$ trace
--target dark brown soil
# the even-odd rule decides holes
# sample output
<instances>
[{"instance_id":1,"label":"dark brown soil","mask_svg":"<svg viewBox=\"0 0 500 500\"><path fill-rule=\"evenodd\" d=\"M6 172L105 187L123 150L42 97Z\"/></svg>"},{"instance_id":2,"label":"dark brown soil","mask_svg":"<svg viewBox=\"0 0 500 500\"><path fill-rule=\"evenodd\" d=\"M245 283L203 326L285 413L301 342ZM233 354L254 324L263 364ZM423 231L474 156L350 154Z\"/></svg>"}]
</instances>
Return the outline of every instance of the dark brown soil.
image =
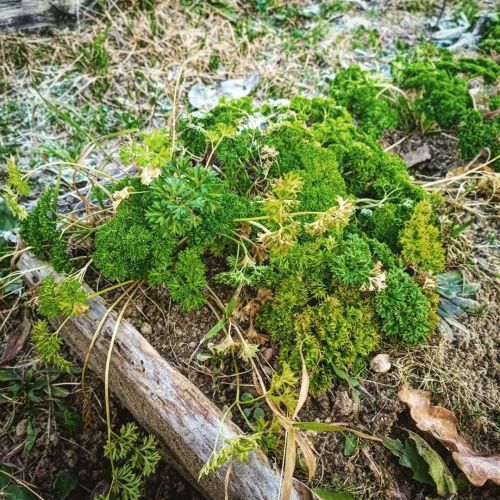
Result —
<instances>
[{"instance_id":1,"label":"dark brown soil","mask_svg":"<svg viewBox=\"0 0 500 500\"><path fill-rule=\"evenodd\" d=\"M68 396L58 401L77 416L85 416L84 426L79 430L70 431L58 422L55 413L59 408L58 404L51 405L43 389L35 394L41 398L40 402L29 404L22 397L16 398L14 403L0 402L0 465L8 467L9 472L17 479L23 481L45 500L60 498L53 485L61 473L72 473L78 480L78 487L69 495L70 500L89 499L106 490L110 478L109 463L102 450L106 440L106 428L103 405L104 393L102 384L92 376L87 381L86 398L82 394L80 374L62 374L55 382L71 392ZM145 487L148 499L180 499L193 500L201 498L199 493L190 486L171 468L161 462L154 474L147 479ZM29 341L9 366L1 366L1 370L15 370L21 374L32 367L36 373L45 368L37 360ZM116 401L112 401L112 425L115 430L123 424L134 420L130 414ZM13 316L2 333L6 338L14 333L19 326L22 317L30 312L20 308ZM27 437L27 430L29 421L38 434L30 452L24 456L23 451ZM62 355L76 366L81 366L66 348ZM6 383L0 383L0 396L11 397ZM2 306L12 306L11 301L1 301ZM84 411L84 398L86 402Z\"/></svg>"}]
</instances>

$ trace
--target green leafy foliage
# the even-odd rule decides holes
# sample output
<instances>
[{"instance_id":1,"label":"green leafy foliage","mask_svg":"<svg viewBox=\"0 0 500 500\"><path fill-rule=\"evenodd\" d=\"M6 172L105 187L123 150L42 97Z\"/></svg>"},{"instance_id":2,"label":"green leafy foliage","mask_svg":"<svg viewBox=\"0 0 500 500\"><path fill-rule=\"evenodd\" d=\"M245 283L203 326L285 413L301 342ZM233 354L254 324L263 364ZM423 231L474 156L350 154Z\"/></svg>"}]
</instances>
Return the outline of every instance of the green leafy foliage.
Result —
<instances>
[{"instance_id":1,"label":"green leafy foliage","mask_svg":"<svg viewBox=\"0 0 500 500\"><path fill-rule=\"evenodd\" d=\"M78 486L79 482L78 476L74 473L69 471L61 471L57 476L54 482L54 489L57 494L59 499L63 500L67 498Z\"/></svg>"},{"instance_id":2,"label":"green leafy foliage","mask_svg":"<svg viewBox=\"0 0 500 500\"><path fill-rule=\"evenodd\" d=\"M182 118L177 126L175 142L163 130L145 134L122 151L122 159L138 168L137 178L126 178L108 189L112 194L114 212L95 229L93 262L104 277L112 281L143 280L154 286L166 286L172 299L186 311L202 307L206 302L205 291L212 280L234 287L248 287L243 296L253 296L255 289L266 288L266 300L255 309L255 326L271 336L280 348L280 360L293 375L302 369L302 356L311 379L311 390L316 393L326 390L334 377L351 378L351 374L363 368L366 358L378 348L382 334L411 344L425 339L435 327L433 303L406 271L405 266L436 272L445 264L438 228L428 194L411 182L405 162L383 151L374 138L394 124L399 104L390 90L357 68L339 75L335 85L335 99L295 97L289 104L272 102L257 108L250 99L224 101L207 113ZM41 291L42 310L49 318L61 312L56 284L48 282ZM212 466L244 453L254 442L230 443ZM286 410L296 395L292 386L275 396L280 407ZM363 127L363 100L380 100L366 116L370 117ZM211 276L205 269L219 263L223 255L228 266ZM229 323L226 316L209 331L210 337L217 335ZM361 126L357 127L343 103L349 103ZM66 301L65 313L74 311L75 303ZM104 195L99 200L101 209L107 207ZM126 480L130 471L124 468L120 473Z\"/></svg>"},{"instance_id":3,"label":"green leafy foliage","mask_svg":"<svg viewBox=\"0 0 500 500\"><path fill-rule=\"evenodd\" d=\"M19 197L26 196L31 192L31 187L24 178L21 171L12 157L7 160L7 180L2 189L2 193L6 203L12 212L19 220L23 220L27 217L27 213L24 207L19 204Z\"/></svg>"},{"instance_id":4,"label":"green leafy foliage","mask_svg":"<svg viewBox=\"0 0 500 500\"><path fill-rule=\"evenodd\" d=\"M404 443L400 440L387 437L383 439L383 444L391 453L399 458L399 463L405 467L409 468L413 473L413 479L418 482L432 486L434 483L428 471L429 468L427 463L419 454L415 446L407 439Z\"/></svg>"},{"instance_id":5,"label":"green leafy foliage","mask_svg":"<svg viewBox=\"0 0 500 500\"><path fill-rule=\"evenodd\" d=\"M235 460L241 462L243 462L247 460L250 453L259 449L260 449L259 441L260 435L258 434L253 434L251 435L245 435L225 440L222 448L217 452L212 454L208 461L205 463L200 472L200 476L207 475L216 471L230 461Z\"/></svg>"},{"instance_id":6,"label":"green leafy foliage","mask_svg":"<svg viewBox=\"0 0 500 500\"><path fill-rule=\"evenodd\" d=\"M110 461L112 465L112 480L109 493L120 497L126 500L137 500L142 497L144 479L154 472L161 456L157 450L157 440L152 436L144 436L133 422L122 426L117 434L113 432L104 447L104 454Z\"/></svg>"},{"instance_id":7,"label":"green leafy foliage","mask_svg":"<svg viewBox=\"0 0 500 500\"><path fill-rule=\"evenodd\" d=\"M67 252L67 245L60 231L57 226L57 218L55 210L55 198L56 194L54 189L48 189L41 194L37 205L22 222L21 229L21 235L24 241L31 247L34 254L41 259L49 259L56 271L70 273L73 267Z\"/></svg>"},{"instance_id":8,"label":"green leafy foliage","mask_svg":"<svg viewBox=\"0 0 500 500\"><path fill-rule=\"evenodd\" d=\"M436 315L430 300L424 294L412 278L401 269L390 270L387 276L387 288L379 293L376 300L376 310L382 321L382 328L386 334L396 337L409 344L414 344L425 340L433 330L436 323Z\"/></svg>"},{"instance_id":9,"label":"green leafy foliage","mask_svg":"<svg viewBox=\"0 0 500 500\"><path fill-rule=\"evenodd\" d=\"M367 71L363 71L359 66L352 66L347 69L338 72L330 86L329 93L339 104L346 107L359 122L360 128L373 137L377 138L381 136L385 130L394 129L398 123L398 112L388 99L380 99L379 95L383 87L371 79Z\"/></svg>"},{"instance_id":10,"label":"green leafy foliage","mask_svg":"<svg viewBox=\"0 0 500 500\"><path fill-rule=\"evenodd\" d=\"M470 110L464 115L462 125L458 131L459 147L465 160L471 160L484 148L489 148L492 159L500 156L500 144L498 140L500 132L500 116L489 120L485 120L482 114L475 110ZM493 164L496 170L500 170L500 160L496 160Z\"/></svg>"},{"instance_id":11,"label":"green leafy foliage","mask_svg":"<svg viewBox=\"0 0 500 500\"><path fill-rule=\"evenodd\" d=\"M492 19L488 20L485 29L484 34L479 46L484 52L491 55L495 55L500 53L500 21L497 14L496 19Z\"/></svg>"},{"instance_id":12,"label":"green leafy foliage","mask_svg":"<svg viewBox=\"0 0 500 500\"><path fill-rule=\"evenodd\" d=\"M49 276L43 282L39 291L39 297L40 305L39 309L40 313L48 319L52 319L58 315L62 314L67 317L83 315L88 309L88 303L87 294L78 280L74 279L67 279L57 284L53 277Z\"/></svg>"},{"instance_id":13,"label":"green leafy foliage","mask_svg":"<svg viewBox=\"0 0 500 500\"><path fill-rule=\"evenodd\" d=\"M451 75L449 71L437 67L432 62L423 60L411 63L404 67L398 75L398 83L404 89L418 92L418 97L414 100L412 109L425 125L425 129L435 123L445 130L458 125L466 112L472 105L466 82L458 76Z\"/></svg>"},{"instance_id":14,"label":"green leafy foliage","mask_svg":"<svg viewBox=\"0 0 500 500\"><path fill-rule=\"evenodd\" d=\"M407 431L411 440L415 443L415 446L418 453L425 461L428 465L428 472L432 479L436 487L437 492L440 496L457 495L457 486L453 477L445 462L437 452L421 437L417 434L411 431Z\"/></svg>"},{"instance_id":15,"label":"green leafy foliage","mask_svg":"<svg viewBox=\"0 0 500 500\"><path fill-rule=\"evenodd\" d=\"M361 367L366 356L377 347L379 340L377 321L369 302L362 297L360 292L354 288L332 287L330 270L329 251L316 244L309 243L295 247L285 256L276 261L278 275L276 279L277 285L272 303L265 305L257 318L257 325L271 334L273 338L280 346L280 359L288 362L294 371L299 372L302 365L301 350L311 379L311 389L316 393L326 389L335 375L337 367L353 370Z\"/></svg>"},{"instance_id":16,"label":"green leafy foliage","mask_svg":"<svg viewBox=\"0 0 500 500\"><path fill-rule=\"evenodd\" d=\"M4 498L11 500L33 500L35 497L25 488L17 484L14 479L13 472L8 466L3 465L0 469L0 495Z\"/></svg>"},{"instance_id":17,"label":"green leafy foliage","mask_svg":"<svg viewBox=\"0 0 500 500\"><path fill-rule=\"evenodd\" d=\"M372 272L374 265L370 248L368 243L361 237L354 234L349 236L335 250L334 256L330 258L330 268L333 278L341 283L360 286L367 281Z\"/></svg>"},{"instance_id":18,"label":"green leafy foliage","mask_svg":"<svg viewBox=\"0 0 500 500\"><path fill-rule=\"evenodd\" d=\"M31 337L36 351L40 359L49 365L65 371L70 371L71 365L68 361L64 359L60 353L62 347L63 341L59 334L56 332L51 332L48 323L44 320L40 320L32 327Z\"/></svg>"},{"instance_id":19,"label":"green leafy foliage","mask_svg":"<svg viewBox=\"0 0 500 500\"><path fill-rule=\"evenodd\" d=\"M402 258L409 264L426 271L438 272L444 269L445 261L445 252L441 242L439 228L432 224L433 214L432 207L429 201L424 200L418 203L415 208L411 219L405 224L400 236L400 241L402 248Z\"/></svg>"},{"instance_id":20,"label":"green leafy foliage","mask_svg":"<svg viewBox=\"0 0 500 500\"><path fill-rule=\"evenodd\" d=\"M216 210L224 189L223 185L218 179L215 171L198 166L192 167L185 161L177 161L172 168L165 171L161 177L153 182L151 186L151 206L147 212L147 217L150 223L166 238L170 235L182 236L200 223L204 216L213 214Z\"/></svg>"},{"instance_id":21,"label":"green leafy foliage","mask_svg":"<svg viewBox=\"0 0 500 500\"><path fill-rule=\"evenodd\" d=\"M387 203L373 211L370 220L366 226L367 232L378 241L387 244L392 251L399 253L401 251L400 238L400 234L405 224L409 219L413 210L414 205L413 200L409 199L399 204Z\"/></svg>"},{"instance_id":22,"label":"green leafy foliage","mask_svg":"<svg viewBox=\"0 0 500 500\"><path fill-rule=\"evenodd\" d=\"M132 142L131 145L121 150L120 155L123 162L127 164L133 164L141 168L149 167L154 168L161 168L166 166L172 159L172 142L166 130L154 130L148 133L144 133L140 135L140 140Z\"/></svg>"},{"instance_id":23,"label":"green leafy foliage","mask_svg":"<svg viewBox=\"0 0 500 500\"><path fill-rule=\"evenodd\" d=\"M203 264L199 250L195 247L191 247L179 252L177 260L171 271L166 276L166 284L174 300L179 303L186 310L199 309L206 301L203 290L207 284L205 273L205 265Z\"/></svg>"},{"instance_id":24,"label":"green leafy foliage","mask_svg":"<svg viewBox=\"0 0 500 500\"><path fill-rule=\"evenodd\" d=\"M121 202L115 216L97 229L95 239L94 263L106 278L115 281L122 281L130 279L146 279L149 273L156 278L152 279L158 284L163 282L165 269L171 264L172 259L171 255L175 247L175 240L167 235L163 238L149 226L146 217L146 207L149 202L149 197L145 194L133 194L130 198Z\"/></svg>"}]
</instances>

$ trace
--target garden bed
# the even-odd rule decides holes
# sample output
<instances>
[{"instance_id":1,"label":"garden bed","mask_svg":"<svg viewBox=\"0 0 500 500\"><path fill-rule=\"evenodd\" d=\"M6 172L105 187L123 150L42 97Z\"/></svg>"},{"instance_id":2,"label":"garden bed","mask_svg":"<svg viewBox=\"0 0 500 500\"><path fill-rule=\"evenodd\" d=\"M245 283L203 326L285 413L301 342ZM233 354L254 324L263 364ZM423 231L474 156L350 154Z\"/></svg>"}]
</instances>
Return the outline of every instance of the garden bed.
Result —
<instances>
[{"instance_id":1,"label":"garden bed","mask_svg":"<svg viewBox=\"0 0 500 500\"><path fill-rule=\"evenodd\" d=\"M278 496L280 486L279 473L270 467L264 455L260 452L253 454L248 461L233 467L230 480L226 480L227 467L214 474L197 480L199 471L210 456L216 440L233 438L242 432L229 420L222 421L222 412L187 379L160 356L147 340L128 321L120 321L111 362L110 388L123 404L145 428L157 437L165 458L173 466L208 498L219 499L226 498L266 498ZM83 361L86 357L92 342L92 338L102 319L107 317L107 306L101 298L94 298L85 316L74 318L59 331L68 345ZM102 334L93 347L89 359L89 367L99 376L103 376L110 342L117 323L116 315L112 312L102 325ZM25 252L19 260L18 266L30 286L36 286L50 275L60 280L64 278L47 265ZM307 490L298 483L291 498L311 498ZM52 327L59 328L61 321L52 320Z\"/></svg>"},{"instance_id":2,"label":"garden bed","mask_svg":"<svg viewBox=\"0 0 500 500\"><path fill-rule=\"evenodd\" d=\"M150 440L143 441L149 461L127 441L126 428L117 433L111 430L108 387L112 387L130 411L164 443L193 483L199 477L204 494L219 498L227 488L233 497L272 495L286 499L307 492L293 480L294 475L312 488L325 487L337 493L412 497L435 486L439 495L469 493L448 453L443 460L435 450L439 442L421 443L403 403L408 387L423 387L467 424L463 434L485 432L484 451L493 452L490 440L496 396L491 374L477 372L477 361L492 361L481 348L494 342L489 336L481 339L464 324L467 313L479 314L481 307L473 298L478 275L486 295L498 293L480 254L496 244L475 244L476 234L462 216L466 211L482 218L481 231L494 234L492 217L498 198L498 117L476 109L463 75L480 76L488 86L496 80L499 66L487 58L473 60L431 51L414 53L394 68L394 82L375 79L355 65L337 73L325 98L299 96L257 104L250 98L223 100L209 111L181 114L168 129L148 131L133 137L121 148L120 163L128 167L126 176L118 180L104 170L85 164L87 152L76 162L62 162L55 187L47 189L29 215L18 202L31 188L13 160L9 160L6 193L9 206L22 220L21 236L31 251L67 277L45 277L39 288L39 312L44 318L33 327L33 340L41 360L67 370L68 364L58 351L70 324L86 328L86 345L68 341L83 355L89 343L101 356L93 368L104 372L108 441L105 448L113 469L111 492L139 488L131 467L146 477L157 459ZM63 164L76 170L71 183L78 201L67 213L59 204ZM499 478L487 471L477 479L452 456L475 487ZM397 150L418 169L419 183L410 176L407 163L390 151ZM413 472L419 486L390 459L391 454ZM111 331L105 324L107 312L119 310ZM40 267L22 255L23 272ZM247 431L236 435L230 419ZM262 452L276 461L273 473ZM480 340L477 354L470 346L470 339ZM496 100L487 97L482 105L494 108ZM474 262L474 274L466 272L465 263ZM187 375L188 383L165 360ZM422 139L416 130L429 131ZM470 359L462 359L465 346ZM428 178L437 172L445 178ZM132 454L128 462L123 447Z\"/></svg>"}]
</instances>

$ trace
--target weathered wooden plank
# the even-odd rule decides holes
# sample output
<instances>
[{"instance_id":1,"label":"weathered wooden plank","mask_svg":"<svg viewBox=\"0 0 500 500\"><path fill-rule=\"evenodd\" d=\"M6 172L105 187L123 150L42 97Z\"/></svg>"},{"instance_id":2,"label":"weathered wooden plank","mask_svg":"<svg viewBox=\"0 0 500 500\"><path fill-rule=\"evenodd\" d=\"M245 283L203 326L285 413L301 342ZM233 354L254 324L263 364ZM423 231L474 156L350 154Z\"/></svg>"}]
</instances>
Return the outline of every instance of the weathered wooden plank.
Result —
<instances>
[{"instance_id":1,"label":"weathered wooden plank","mask_svg":"<svg viewBox=\"0 0 500 500\"><path fill-rule=\"evenodd\" d=\"M242 432L232 421L221 424L222 412L186 378L165 360L159 354L129 322L121 321L111 360L110 385L112 391L122 403L147 430L157 436L164 456L197 488L209 499L220 500L225 498L225 480L226 468L198 482L197 477L202 466L210 456L216 440L236 436ZM254 452L246 463L234 463L228 485L228 495L229 499L256 500L277 500L279 494L280 474L272 469L263 453ZM66 343L80 358L84 357L97 326L106 311L106 306L102 298L91 299L89 312L83 316L71 319L60 332ZM111 313L90 356L90 368L100 377L104 377L104 369L109 343L116 321L116 314ZM35 286L50 274L58 278L56 273L42 262L25 252L18 261L18 268L26 272L25 279L29 286ZM303 500L310 498L310 493L303 484L296 482L292 498ZM53 326L58 327L61 320L53 320Z\"/></svg>"},{"instance_id":2,"label":"weathered wooden plank","mask_svg":"<svg viewBox=\"0 0 500 500\"><path fill-rule=\"evenodd\" d=\"M63 25L76 20L77 13L84 5L89 3L89 0L0 0L0 31L7 31L21 29L31 29L43 27L51 25Z\"/></svg>"}]
</instances>

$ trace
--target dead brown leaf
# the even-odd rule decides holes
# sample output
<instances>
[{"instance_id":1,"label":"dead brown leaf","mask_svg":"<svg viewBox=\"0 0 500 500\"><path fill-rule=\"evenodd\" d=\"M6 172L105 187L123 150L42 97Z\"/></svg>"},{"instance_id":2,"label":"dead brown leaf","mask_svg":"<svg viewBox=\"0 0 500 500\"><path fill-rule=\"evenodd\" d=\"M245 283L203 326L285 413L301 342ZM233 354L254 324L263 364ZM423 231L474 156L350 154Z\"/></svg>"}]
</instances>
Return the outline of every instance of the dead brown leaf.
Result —
<instances>
[{"instance_id":1,"label":"dead brown leaf","mask_svg":"<svg viewBox=\"0 0 500 500\"><path fill-rule=\"evenodd\" d=\"M0 365L4 364L10 361L15 358L15 357L24 346L29 335L31 328L31 323L29 319L25 318L21 323L16 331L8 338L4 349L0 356Z\"/></svg>"},{"instance_id":2,"label":"dead brown leaf","mask_svg":"<svg viewBox=\"0 0 500 500\"><path fill-rule=\"evenodd\" d=\"M260 333L256 331L252 324L251 324L246 333L247 338L253 343L259 345L261 345L269 341L269 336Z\"/></svg>"},{"instance_id":3,"label":"dead brown leaf","mask_svg":"<svg viewBox=\"0 0 500 500\"><path fill-rule=\"evenodd\" d=\"M482 486L487 480L491 480L496 484L500 484L500 456L493 456L485 457L480 455L472 449L465 439L458 433L458 423L454 414L449 410L443 407L431 405L431 396L429 392L415 389L410 389L405 386L398 393L398 398L409 406L410 413L418 428L423 431L428 432L442 443L451 453L456 464L464 473L472 484L476 486Z\"/></svg>"}]
</instances>

